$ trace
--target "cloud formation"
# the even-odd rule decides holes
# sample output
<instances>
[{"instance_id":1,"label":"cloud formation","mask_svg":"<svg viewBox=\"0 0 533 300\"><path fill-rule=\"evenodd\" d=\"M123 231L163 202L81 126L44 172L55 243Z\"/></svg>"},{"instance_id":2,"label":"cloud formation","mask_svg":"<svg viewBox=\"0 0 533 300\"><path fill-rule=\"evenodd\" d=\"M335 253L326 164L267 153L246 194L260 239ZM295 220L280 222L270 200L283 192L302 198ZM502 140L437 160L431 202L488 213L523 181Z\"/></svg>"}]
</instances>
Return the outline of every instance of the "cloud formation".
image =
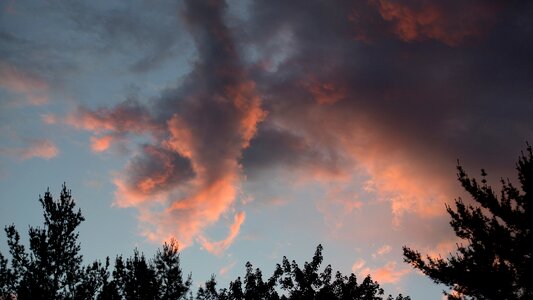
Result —
<instances>
[{"instance_id":1,"label":"cloud formation","mask_svg":"<svg viewBox=\"0 0 533 300\"><path fill-rule=\"evenodd\" d=\"M311 181L323 188L327 203L316 206L330 221L343 214L329 208L335 206L347 214L385 203L392 219L383 222L399 231L405 219L426 220L441 218L445 214L444 203L451 201L457 192L453 181L454 165L458 157L475 165L488 164L495 171L506 171L507 162L493 158L514 155L514 149L531 135L531 63L532 41L523 37L531 35L530 4L515 1L511 4L495 4L490 1L451 1L444 3L429 1L340 1L333 5L327 1L251 1L245 15L236 19L228 14L228 5L222 1L185 1L179 16L195 44L197 56L188 75L150 101L127 100L115 106L96 109L80 108L67 120L73 127L94 132L90 145L95 152L105 151L118 141L142 136L146 139L120 175L115 178L117 206L138 208L143 232L149 239L158 240L176 236L184 247L198 241L208 251L219 253L233 242L245 218L239 203L243 180L264 181L264 174L276 174L289 186ZM227 215L234 215L234 222L226 239L215 243L205 236L205 230ZM406 273L391 262L375 271L387 282L395 282Z\"/></svg>"},{"instance_id":2,"label":"cloud formation","mask_svg":"<svg viewBox=\"0 0 533 300\"><path fill-rule=\"evenodd\" d=\"M388 261L384 266L373 269L369 268L365 268L360 271L360 276L365 276L369 273L373 279L380 283L396 283L400 280L406 275L411 272L411 269L405 266L400 266L398 267L396 261Z\"/></svg>"},{"instance_id":3,"label":"cloud formation","mask_svg":"<svg viewBox=\"0 0 533 300\"><path fill-rule=\"evenodd\" d=\"M24 146L14 147L0 147L0 154L16 157L22 160L27 160L35 158L51 159L55 157L59 154L59 150L55 144L52 141L44 139L31 139L27 140Z\"/></svg>"},{"instance_id":4,"label":"cloud formation","mask_svg":"<svg viewBox=\"0 0 533 300\"><path fill-rule=\"evenodd\" d=\"M358 259L352 266L352 272L358 274L363 278L369 275L373 278L372 279L380 283L397 283L405 276L411 272L411 269L405 266L398 267L396 261L388 261L384 266L375 268L371 268L366 266L366 261L362 259Z\"/></svg>"},{"instance_id":5,"label":"cloud formation","mask_svg":"<svg viewBox=\"0 0 533 300\"><path fill-rule=\"evenodd\" d=\"M413 1L399 2L387 0L376 0L370 2L379 8L379 12L383 19L392 24L392 29L395 35L400 39L404 41L418 41L426 39L433 39L441 42L449 46L458 46L466 40L479 37L494 24L494 19L498 6L485 1L474 1L466 3L461 3L452 1L437 3L430 1Z\"/></svg>"},{"instance_id":6,"label":"cloud formation","mask_svg":"<svg viewBox=\"0 0 533 300\"><path fill-rule=\"evenodd\" d=\"M92 138L92 148L96 151L104 151L117 139L133 134L147 134L152 139L128 165L124 174L114 180L117 187L116 204L123 207L134 207L139 209L144 232L148 238L158 241L175 235L182 247L189 246L196 238L210 252L219 253L228 247L236 237L245 216L243 212L236 214L229 236L221 242L210 242L203 234L204 229L218 220L222 214L229 213L238 196L238 187L242 176L240 161L242 150L248 147L257 130L257 125L268 115L261 107L261 99L257 93L254 81L248 78L246 69L242 65L232 36L224 23L223 17L226 6L222 1L213 1L206 3L186 0L183 12L187 25L195 40L199 56L194 68L180 87L166 90L158 100L156 106L149 110L137 102L127 101L111 109L103 108L93 111L81 108L70 117L68 122L76 127L94 132L97 136Z\"/></svg>"},{"instance_id":7,"label":"cloud formation","mask_svg":"<svg viewBox=\"0 0 533 300\"><path fill-rule=\"evenodd\" d=\"M13 65L1 60L0 57L0 88L3 88L11 93L22 97L22 103L39 106L46 104L49 100L49 87L46 81L33 74L27 72Z\"/></svg>"},{"instance_id":8,"label":"cloud formation","mask_svg":"<svg viewBox=\"0 0 533 300\"><path fill-rule=\"evenodd\" d=\"M229 247L237 236L239 234L240 228L245 219L245 212L241 212L236 214L234 218L234 223L231 225L229 235L224 239L219 241L213 242L209 241L206 237L200 237L200 242L202 246L209 252L219 255ZM222 269L221 272L222 275Z\"/></svg>"}]
</instances>

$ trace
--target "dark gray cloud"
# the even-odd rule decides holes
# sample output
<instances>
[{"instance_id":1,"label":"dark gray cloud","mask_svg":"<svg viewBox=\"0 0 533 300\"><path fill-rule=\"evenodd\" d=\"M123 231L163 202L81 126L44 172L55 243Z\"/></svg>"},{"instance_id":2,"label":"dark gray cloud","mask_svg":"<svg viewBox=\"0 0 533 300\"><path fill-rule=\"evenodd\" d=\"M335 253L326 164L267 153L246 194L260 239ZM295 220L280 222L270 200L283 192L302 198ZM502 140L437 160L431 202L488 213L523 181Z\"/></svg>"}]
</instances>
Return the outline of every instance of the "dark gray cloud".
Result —
<instances>
[{"instance_id":1,"label":"dark gray cloud","mask_svg":"<svg viewBox=\"0 0 533 300\"><path fill-rule=\"evenodd\" d=\"M129 164L124 172L115 182L119 190L117 198L119 205L137 207L142 213L142 219L157 229L151 235L154 239L167 238L169 234L175 234L185 246L197 239L207 250L211 250L211 242L203 236L203 228L217 221L223 213L227 213L236 201L238 185L242 174L239 164L243 149L247 147L255 134L257 125L266 116L260 106L261 100L256 93L255 83L248 78L233 37L225 22L224 17L227 6L223 1L186 1L180 13L194 40L198 56L191 71L176 88L168 88L147 107L131 101L122 103L112 108L95 110L82 109L70 119L80 120L78 127L93 131L106 137L115 134L137 134L150 133L152 140ZM227 241L220 244L229 246L244 219L244 214L240 213ZM165 198L164 212L158 216L153 216L152 206L161 195ZM106 147L95 147L106 143L109 139L100 139L93 143L93 148L101 149ZM70 123L76 125L76 120Z\"/></svg>"},{"instance_id":2,"label":"dark gray cloud","mask_svg":"<svg viewBox=\"0 0 533 300\"><path fill-rule=\"evenodd\" d=\"M303 3L279 1L257 2L251 7L249 32L246 36L247 42L260 49L278 37L280 31L291 31L292 42L287 47L290 54L278 67L277 71L269 73L258 67L257 80L266 97L265 105L273 118L299 119L310 128L320 125L325 133L330 129L323 124L309 124L309 106L315 105L307 83L332 83L342 89L345 96L331 107L324 107L325 114L334 110L343 111L338 116L348 121L361 113L371 119L377 130L395 145L414 152L433 151L447 163L458 157L478 163L482 162L499 165L492 159L500 155L514 157L525 139L531 139L532 124L530 118L533 107L531 100L532 60L527 57L533 48L531 25L532 4L517 1L501 4L486 2L465 3L452 1L441 4L424 1L393 2L389 1L345 2L332 5L326 1L307 1ZM421 32L410 40L398 35L393 24L380 13L380 6L389 3L402 6L404 11L412 11L413 16L395 15L397 22L432 9L435 15L431 32L415 26L413 30ZM369 31L367 40L357 35ZM264 60L272 60L271 53L265 53ZM460 21L468 18L473 19L467 23ZM427 22L433 22L430 15Z\"/></svg>"},{"instance_id":3,"label":"dark gray cloud","mask_svg":"<svg viewBox=\"0 0 533 300\"><path fill-rule=\"evenodd\" d=\"M82 35L88 37L89 41L86 46L101 53L110 53L117 52L132 60L128 66L131 71L138 72L149 71L160 66L172 58L184 53L183 49L187 46L183 41L182 23L179 22L180 2L176 1L130 1L126 4L101 2L77 2L52 3L52 9L58 9L69 19L75 29Z\"/></svg>"},{"instance_id":4,"label":"dark gray cloud","mask_svg":"<svg viewBox=\"0 0 533 300\"><path fill-rule=\"evenodd\" d=\"M139 121L139 124L158 124L148 131L154 136L153 144L130 164L130 171L124 174L126 184L119 187L135 191L139 183L157 177L166 179L159 184L167 190L179 190L184 196L170 201L168 216L178 217L180 227L190 222L194 228L187 236L188 241L235 203L237 188L244 172L250 180L264 180L260 172L277 168L288 170L290 174L326 181L338 179L351 172L365 171L376 197L389 198L394 218L410 212L423 216L435 217L443 213L442 202L449 201L455 162L458 157L470 165L508 174L523 142L533 137L532 62L528 55L533 52L532 27L533 5L527 2L453 1L438 3L431 1L340 1L333 4L329 1L254 1L249 4L246 18L229 20L227 3L220 1L192 1L185 1L180 13L184 26L195 43L197 54L190 73L175 87L166 89L145 108L150 114L149 122ZM142 38L151 31L135 27L127 17L110 14L97 31L104 36L127 40L123 45ZM106 113L100 123L121 124L119 114ZM161 165L179 168L168 176L160 176ZM164 53L166 48L154 40L152 51ZM140 133L135 125L126 125L120 131ZM81 27L86 28L93 22L89 19L79 21ZM144 201L124 203L135 206ZM120 105L108 111L120 111ZM205 200L216 193L216 199ZM204 207L209 202L214 209Z\"/></svg>"},{"instance_id":5,"label":"dark gray cloud","mask_svg":"<svg viewBox=\"0 0 533 300\"><path fill-rule=\"evenodd\" d=\"M47 1L36 3L25 1L18 1L10 4L10 10L4 9L0 38L3 42L0 51L3 59L24 69L41 70L43 74L48 74L52 83L63 78L80 67L86 68L87 60L93 60L98 56L101 62L116 55L123 65L120 71L147 72L156 69L179 55L188 55L190 46L184 38L179 14L181 3L176 1L130 1L126 4L97 1L86 2L82 1L60 2Z\"/></svg>"},{"instance_id":6,"label":"dark gray cloud","mask_svg":"<svg viewBox=\"0 0 533 300\"><path fill-rule=\"evenodd\" d=\"M176 184L185 182L193 178L194 172L189 160L181 156L175 152L164 148L151 145L144 145L140 154L132 159L128 164L125 171L132 176L128 180L128 185L136 187L144 192L156 193L174 188Z\"/></svg>"}]
</instances>

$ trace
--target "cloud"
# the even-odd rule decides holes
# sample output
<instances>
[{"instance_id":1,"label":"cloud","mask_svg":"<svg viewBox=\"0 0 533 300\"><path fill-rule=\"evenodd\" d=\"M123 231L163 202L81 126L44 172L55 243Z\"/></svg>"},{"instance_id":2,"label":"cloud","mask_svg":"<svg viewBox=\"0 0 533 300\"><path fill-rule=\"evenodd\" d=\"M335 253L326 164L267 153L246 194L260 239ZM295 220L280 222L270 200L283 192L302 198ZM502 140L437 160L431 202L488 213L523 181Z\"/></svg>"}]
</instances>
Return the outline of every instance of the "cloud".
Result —
<instances>
[{"instance_id":1,"label":"cloud","mask_svg":"<svg viewBox=\"0 0 533 300\"><path fill-rule=\"evenodd\" d=\"M231 269L235 266L236 262L231 262L231 263L227 265L222 267L219 271L219 274L223 276L227 274L228 274L229 271L231 271Z\"/></svg>"},{"instance_id":2,"label":"cloud","mask_svg":"<svg viewBox=\"0 0 533 300\"><path fill-rule=\"evenodd\" d=\"M103 107L93 111L83 107L79 107L65 118L66 123L73 127L90 131L95 134L91 138L91 147L94 152L100 152L108 150L113 144L122 139L129 134L146 135L153 135L157 136L163 130L160 125L153 119L148 109L133 99L128 99L111 109Z\"/></svg>"},{"instance_id":3,"label":"cloud","mask_svg":"<svg viewBox=\"0 0 533 300\"><path fill-rule=\"evenodd\" d=\"M41 119L43 123L48 125L57 124L59 121L56 115L52 114L42 114L41 117Z\"/></svg>"},{"instance_id":4,"label":"cloud","mask_svg":"<svg viewBox=\"0 0 533 300\"><path fill-rule=\"evenodd\" d=\"M507 171L502 156L516 156L515 148L532 134L530 90L532 41L523 37L531 35L531 21L526 12L532 4L518 3L494 6L471 2L435 3L427 1L339 1L335 6L326 1L273 1L251 1L245 18L234 20L226 16L227 5L221 1L201 2L185 1L180 15L195 44L196 58L188 75L149 101L127 100L119 105L92 110L82 107L69 118L69 125L93 132L93 149L103 151L119 140L135 140L139 135L147 139L116 179L116 205L138 209L141 229L148 238L158 241L175 235L185 247L206 236L204 231L247 201L237 201L251 194L255 203L272 199L273 192L242 190L244 180L253 181L257 188L273 173L283 187L312 183L325 192L325 201L316 207L329 220L388 206L387 219L372 220L375 227L393 224L398 231L410 220L440 220L445 213L444 204L453 200L458 191L453 179L457 157L476 166L489 165L495 171ZM394 274L395 266L389 263L384 270ZM343 227L336 222L330 222L332 228ZM228 19L238 26L227 26Z\"/></svg>"},{"instance_id":5,"label":"cloud","mask_svg":"<svg viewBox=\"0 0 533 300\"><path fill-rule=\"evenodd\" d=\"M387 254L391 252L392 248L390 245L384 245L378 249L373 255L372 253L372 257L375 258L378 256L381 256Z\"/></svg>"},{"instance_id":6,"label":"cloud","mask_svg":"<svg viewBox=\"0 0 533 300\"><path fill-rule=\"evenodd\" d=\"M77 3L50 3L45 6L45 12L59 12L71 22L74 30L83 34L87 40L78 41L85 49L97 53L104 53L115 54L119 58L127 57L128 64L125 68L135 73L152 71L157 68L163 66L171 59L184 52L182 38L181 25L178 18L181 4L174 1L162 1L155 3L147 3L143 1L130 1L127 6L111 2L106 9L92 3L81 2ZM155 18L159 22L154 22Z\"/></svg>"},{"instance_id":7,"label":"cloud","mask_svg":"<svg viewBox=\"0 0 533 300\"><path fill-rule=\"evenodd\" d=\"M0 60L0 86L13 94L22 96L26 104L39 106L48 103L49 99L49 87L46 81L35 75L25 71L9 63Z\"/></svg>"},{"instance_id":8,"label":"cloud","mask_svg":"<svg viewBox=\"0 0 533 300\"><path fill-rule=\"evenodd\" d=\"M152 120L150 114L146 108L132 98L121 103L112 109L104 107L93 111L80 107L66 118L67 123L76 128L88 130L95 132L95 133L108 132L121 134L129 132L142 134L143 133L152 132L157 130L157 126Z\"/></svg>"},{"instance_id":9,"label":"cloud","mask_svg":"<svg viewBox=\"0 0 533 300\"><path fill-rule=\"evenodd\" d=\"M353 273L357 273L358 272L365 266L366 262L366 261L362 259L359 259L353 264L351 269Z\"/></svg>"},{"instance_id":10,"label":"cloud","mask_svg":"<svg viewBox=\"0 0 533 300\"><path fill-rule=\"evenodd\" d=\"M485 33L494 23L494 16L498 7L481 1L475 1L467 3L455 3L451 1L447 3L437 3L429 1L398 2L387 0L376 0L370 2L378 7L381 16L385 20L393 24L393 30L399 39L406 41L417 41L427 39L433 39L441 42L449 46L458 46L466 40L479 37Z\"/></svg>"},{"instance_id":11,"label":"cloud","mask_svg":"<svg viewBox=\"0 0 533 300\"><path fill-rule=\"evenodd\" d=\"M371 268L364 268L359 271L360 276L365 276L370 274L373 279L374 280L380 283L397 283L406 275L411 272L411 269L405 267L398 269L396 261L388 261L384 266L373 269Z\"/></svg>"},{"instance_id":12,"label":"cloud","mask_svg":"<svg viewBox=\"0 0 533 300\"><path fill-rule=\"evenodd\" d=\"M31 139L26 142L26 145L19 147L0 147L0 154L12 156L16 157L22 160L27 160L35 158L51 159L55 157L59 154L59 150L55 144L52 141L44 139Z\"/></svg>"},{"instance_id":13,"label":"cloud","mask_svg":"<svg viewBox=\"0 0 533 300\"><path fill-rule=\"evenodd\" d=\"M218 253L228 247L235 238L244 219L244 213L237 214L235 222L230 229L230 234L224 241L210 243L203 233L206 228L218 221L222 215L228 213L238 197L238 187L242 179L240 160L243 149L249 147L251 139L257 134L257 124L264 120L267 114L261 107L261 101L254 81L248 78L247 71L243 68L232 37L222 18L227 5L220 1L204 2L186 1L182 12L187 26L195 40L199 56L192 71L179 87L165 90L150 109L132 100L128 100L112 108L101 108L93 111L81 108L68 118L68 123L75 127L94 132L93 150L106 150L116 137L126 137L130 135L147 135L151 140L128 165L124 173L116 177L116 204L123 207L134 207L138 209L143 234L150 239L159 242L175 235L182 247L188 246L199 238L205 249Z\"/></svg>"},{"instance_id":14,"label":"cloud","mask_svg":"<svg viewBox=\"0 0 533 300\"><path fill-rule=\"evenodd\" d=\"M527 82L522 79L531 77L521 64L528 60L523 51L533 49L532 43L523 44L513 57L502 45L519 43L520 37L527 34L511 15L523 21L528 18L517 9L511 13L505 6L466 4L434 4L424 1L410 1L399 4L386 1L356 2L339 2L336 7L320 2L299 6L302 2L253 2L245 41L255 49L263 49L282 32L290 32L292 37L291 51L277 67L276 71L262 72L260 65L256 71L258 85L265 96L264 106L269 112L269 116L260 129L257 137L245 152L243 164L246 173L263 172L267 169L282 168L288 171L287 178L291 183L304 177L326 185L335 177L319 177L320 171L335 170L341 183L349 174L358 173L357 179L368 177L362 182L349 182L345 185L365 185L373 196L381 201L389 202L395 226L399 227L407 215L429 219L442 217L445 212L443 204L452 200L457 191L453 178L455 159L493 165L497 169L503 168L495 158L514 154L508 146L510 139L518 146L526 136L531 136L531 124L522 110L529 110ZM389 29L401 25L413 18L415 36L407 36L403 39L390 38ZM488 64L492 70L505 73L508 80L501 80L483 71ZM368 40L362 41L354 37L354 25L357 30L366 30ZM256 60L258 66L272 54L259 51ZM423 20L425 14L429 14L429 21ZM406 43L408 37L417 43ZM317 158L308 163L306 157ZM488 55L479 57L480 50ZM343 91L340 97L333 91ZM502 98L511 101L503 105ZM516 132L502 128L517 128ZM291 7L300 7L296 13ZM497 126L490 120L499 120Z\"/></svg>"},{"instance_id":15,"label":"cloud","mask_svg":"<svg viewBox=\"0 0 533 300\"><path fill-rule=\"evenodd\" d=\"M200 237L200 242L203 248L209 252L214 254L219 255L229 247L237 236L240 230L240 228L245 219L245 212L241 212L236 214L234 218L234 222L230 228L230 232L227 237L223 240L214 242L209 241L204 237Z\"/></svg>"},{"instance_id":16,"label":"cloud","mask_svg":"<svg viewBox=\"0 0 533 300\"><path fill-rule=\"evenodd\" d=\"M387 262L384 266L376 268L365 267L366 265L366 261L362 259L358 259L352 266L352 272L357 273L362 277L369 275L373 278L372 279L380 283L397 283L406 275L412 270L406 267L398 269L396 261L391 261Z\"/></svg>"},{"instance_id":17,"label":"cloud","mask_svg":"<svg viewBox=\"0 0 533 300\"><path fill-rule=\"evenodd\" d=\"M107 150L113 142L113 136L111 135L104 135L106 136L98 137L91 137L91 149L95 152L101 152Z\"/></svg>"}]
</instances>

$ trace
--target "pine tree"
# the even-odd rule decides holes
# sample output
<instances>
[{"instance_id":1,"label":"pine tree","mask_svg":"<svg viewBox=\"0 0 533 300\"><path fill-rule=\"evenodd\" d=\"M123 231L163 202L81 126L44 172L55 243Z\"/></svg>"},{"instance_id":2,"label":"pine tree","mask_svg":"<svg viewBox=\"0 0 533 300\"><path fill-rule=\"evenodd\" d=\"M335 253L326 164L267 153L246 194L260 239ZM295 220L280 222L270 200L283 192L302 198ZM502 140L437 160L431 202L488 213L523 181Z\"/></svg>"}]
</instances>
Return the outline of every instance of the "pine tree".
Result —
<instances>
[{"instance_id":1,"label":"pine tree","mask_svg":"<svg viewBox=\"0 0 533 300\"><path fill-rule=\"evenodd\" d=\"M190 273L185 283L183 280L183 276L180 264L180 260L178 250L178 245L176 240L172 239L169 243L164 243L162 251L158 250L153 262L155 266L157 284L158 286L158 299L165 300L169 300L180 299L185 297L192 283L191 275Z\"/></svg>"},{"instance_id":2,"label":"pine tree","mask_svg":"<svg viewBox=\"0 0 533 300\"><path fill-rule=\"evenodd\" d=\"M322 253L323 247L319 244L311 262L305 262L303 269L294 261L290 262L287 258L283 257L282 263L277 265L272 276L265 281L259 268L254 270L251 263L246 262L246 274L244 278L244 285L240 277L229 284L229 289L216 290L216 281L214 275L204 286L199 288L196 300L209 300L214 299L223 300L227 299L236 300L251 300L268 299L272 300L285 299L330 299L371 300L383 300L384 291L377 282L373 281L368 274L361 283L357 282L356 276L352 273L349 277L343 276L340 272L336 273L335 280L332 281L332 269L330 265L326 266L323 271L319 272L323 258ZM389 295L386 300L410 300L409 296L405 297L400 294L395 298Z\"/></svg>"},{"instance_id":3,"label":"pine tree","mask_svg":"<svg viewBox=\"0 0 533 300\"><path fill-rule=\"evenodd\" d=\"M41 227L29 227L29 253L20 242L20 236L14 225L7 226L5 230L8 238L8 244L11 257L11 268L4 256L0 257L0 275L7 280L1 284L0 290L7 299L12 296L18 299L74 299L81 283L83 271L81 267L82 257L79 253L80 251L77 228L84 219L80 210L75 211L75 204L70 191L63 185L59 200L55 202L49 190L39 200L43 209L44 225Z\"/></svg>"},{"instance_id":4,"label":"pine tree","mask_svg":"<svg viewBox=\"0 0 533 300\"><path fill-rule=\"evenodd\" d=\"M475 201L475 205L466 203L459 197L455 202L455 209L450 206L446 207L451 219L450 223L457 236L466 241L466 245L461 244L457 246L457 254L445 258L432 258L428 256L424 259L418 251L404 247L404 260L420 270L436 282L449 286L454 292L447 295L451 299L471 297L477 299L533 299L533 250L531 246L533 242L533 213L531 207L533 200L533 151L529 144L526 151L520 156L516 167L521 188L517 188L508 180L501 180L502 187L499 198L487 183L485 170L481 170L482 180L470 179L462 167L458 165L458 179L463 187Z\"/></svg>"}]
</instances>

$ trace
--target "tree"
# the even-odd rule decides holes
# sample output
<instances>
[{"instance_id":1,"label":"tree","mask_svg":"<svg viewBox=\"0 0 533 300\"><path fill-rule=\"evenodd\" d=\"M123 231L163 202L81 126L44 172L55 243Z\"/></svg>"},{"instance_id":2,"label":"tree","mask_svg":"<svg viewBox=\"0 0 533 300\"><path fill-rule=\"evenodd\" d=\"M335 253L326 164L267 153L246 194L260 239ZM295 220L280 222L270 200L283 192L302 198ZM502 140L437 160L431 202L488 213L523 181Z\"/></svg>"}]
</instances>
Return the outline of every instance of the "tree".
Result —
<instances>
[{"instance_id":1,"label":"tree","mask_svg":"<svg viewBox=\"0 0 533 300\"><path fill-rule=\"evenodd\" d=\"M520 188L515 187L510 181L501 179L502 187L499 198L486 181L487 173L482 169L480 183L475 179L470 179L462 167L458 166L458 180L476 203L475 205L465 203L461 198L455 199L455 209L447 205L446 208L451 218L450 223L456 235L468 243L457 245L457 254L450 254L446 259L427 256L423 259L421 253L404 246L404 260L420 270L436 282L449 286L453 292L448 295L449 299L473 298L478 299L533 299L533 250L531 246L533 241L533 213L531 207L533 203L533 152L529 143L526 152L521 154L516 166Z\"/></svg>"},{"instance_id":2,"label":"tree","mask_svg":"<svg viewBox=\"0 0 533 300\"><path fill-rule=\"evenodd\" d=\"M332 281L332 269L330 265L326 266L320 274L319 270L323 259L322 253L323 247L319 244L311 262L305 262L303 269L294 261L291 262L284 256L281 264L277 265L273 274L267 281L263 280L262 273L257 267L254 271L251 263L246 262L246 274L244 278L244 288L240 277L230 283L229 289L216 290L216 281L214 275L204 286L199 288L197 295L197 300L218 299L247 300L272 299L332 299L373 300L382 300L384 291L377 282L373 281L369 275L359 284L354 273L348 277L343 276L340 272L336 272L335 280ZM409 297L404 297L400 294L395 298L389 295L386 300L409 300ZM280 297L279 292L283 293Z\"/></svg>"},{"instance_id":3,"label":"tree","mask_svg":"<svg viewBox=\"0 0 533 300\"><path fill-rule=\"evenodd\" d=\"M163 250L158 250L153 262L155 266L157 285L158 283L158 299L167 300L179 299L185 296L189 289L192 283L191 275L190 273L185 283L183 280L183 276L181 268L177 241L173 239L170 242L163 245Z\"/></svg>"},{"instance_id":4,"label":"tree","mask_svg":"<svg viewBox=\"0 0 533 300\"><path fill-rule=\"evenodd\" d=\"M122 256L117 256L115 263L115 269L113 272L113 277L119 292L123 299L130 300L143 300L158 299L158 284L154 267L145 258L144 254L140 253L135 248L133 257L128 258L124 261Z\"/></svg>"},{"instance_id":5,"label":"tree","mask_svg":"<svg viewBox=\"0 0 533 300\"><path fill-rule=\"evenodd\" d=\"M9 251L11 255L11 269L8 265L8 261L0 253L0 273L3 278L0 290L4 298L29 299L74 299L79 288L83 281L83 271L81 267L82 257L79 253L81 247L77 242L78 235L77 228L84 219L80 210L75 211L75 204L70 191L63 184L59 200L55 202L49 190L39 200L43 209L44 227L29 227L29 254L24 246L20 244L20 236L14 225L7 226L5 230L8 240Z\"/></svg>"},{"instance_id":6,"label":"tree","mask_svg":"<svg viewBox=\"0 0 533 300\"><path fill-rule=\"evenodd\" d=\"M102 300L125 299L179 299L185 296L191 285L191 274L184 282L181 270L177 242L164 243L162 251L158 250L153 260L148 260L135 249L133 257L124 260L120 255L116 259L112 278L109 269L109 257L103 265L99 260L83 267L77 228L84 219L80 210L76 208L71 192L64 184L58 201L54 200L48 189L39 200L43 209L44 223L43 227L29 227L29 252L20 242L20 235L13 224L5 228L11 260L6 259L0 252L0 299L46 299L79 300L93 299Z\"/></svg>"},{"instance_id":7,"label":"tree","mask_svg":"<svg viewBox=\"0 0 533 300\"><path fill-rule=\"evenodd\" d=\"M217 300L221 298L216 288L217 283L214 275L212 275L210 279L205 283L205 287L199 287L196 297L197 300ZM224 290L221 292L225 295L226 295L226 291Z\"/></svg>"}]
</instances>

